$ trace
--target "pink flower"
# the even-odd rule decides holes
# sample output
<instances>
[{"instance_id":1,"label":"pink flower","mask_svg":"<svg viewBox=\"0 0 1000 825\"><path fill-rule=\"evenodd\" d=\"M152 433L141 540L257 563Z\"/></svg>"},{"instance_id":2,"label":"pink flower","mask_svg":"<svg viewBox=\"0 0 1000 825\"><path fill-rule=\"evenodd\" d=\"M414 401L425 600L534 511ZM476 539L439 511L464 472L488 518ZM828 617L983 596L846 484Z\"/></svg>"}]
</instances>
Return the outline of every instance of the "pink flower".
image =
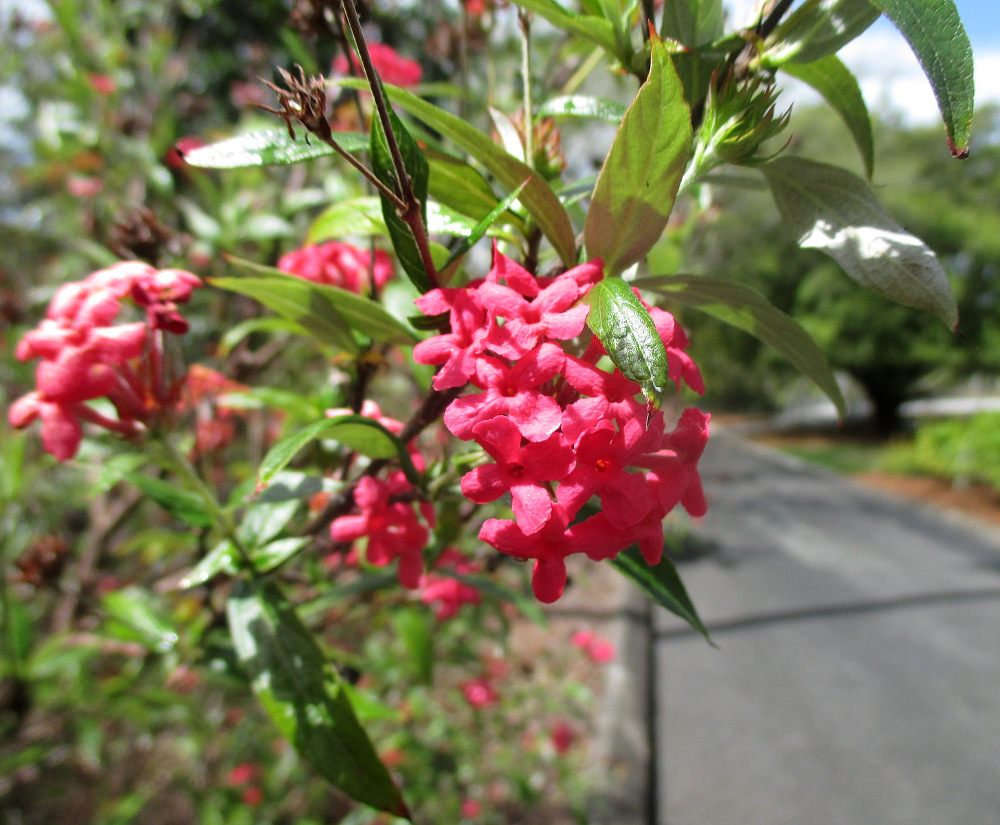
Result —
<instances>
[{"instance_id":1,"label":"pink flower","mask_svg":"<svg viewBox=\"0 0 1000 825\"><path fill-rule=\"evenodd\" d=\"M453 434L464 440L470 439L477 424L501 414L509 415L524 437L532 441L543 441L559 428L562 418L562 410L554 399L539 388L562 371L565 357L561 349L553 344L543 344L521 357L511 368L499 359L488 355L481 356L476 363L475 383L485 392L465 396L454 401L445 412L444 423Z\"/></svg>"},{"instance_id":2,"label":"pink flower","mask_svg":"<svg viewBox=\"0 0 1000 825\"><path fill-rule=\"evenodd\" d=\"M564 720L559 720L555 722L550 730L550 739L556 752L561 755L566 754L579 737L577 732Z\"/></svg>"},{"instance_id":3,"label":"pink flower","mask_svg":"<svg viewBox=\"0 0 1000 825\"><path fill-rule=\"evenodd\" d=\"M91 422L128 437L138 435L144 426L170 413L180 391L180 382L170 373L164 358L162 332L183 333L188 326L178 313L177 304L188 300L201 281L193 274L177 270L157 270L141 262L127 261L91 274L83 281L62 286L54 296L44 320L20 341L15 354L19 360L42 359L36 371L36 389L14 404L7 415L12 426L24 427L40 417L44 448L63 461L75 455L82 437L81 421ZM114 324L126 295L147 310L145 322ZM119 418L111 419L83 403L105 395L114 406Z\"/></svg>"},{"instance_id":4,"label":"pink flower","mask_svg":"<svg viewBox=\"0 0 1000 825\"><path fill-rule=\"evenodd\" d=\"M535 533L547 522L551 514L552 501L545 483L563 478L568 474L574 463L573 450L562 435L558 433L541 442L528 443L522 447L522 436L516 425L508 418L500 416L478 424L474 429L476 440L497 463L476 467L462 478L461 487L463 494L472 501L480 504L492 501L509 492L513 501L513 510L517 524L525 534Z\"/></svg>"},{"instance_id":5,"label":"pink flower","mask_svg":"<svg viewBox=\"0 0 1000 825\"><path fill-rule=\"evenodd\" d=\"M369 252L349 244L336 241L331 241L317 245L309 245L283 255L278 264L278 269L316 283L337 287L360 294L366 291L372 282L380 290L393 276L394 270L391 258L382 250L375 250L374 266Z\"/></svg>"},{"instance_id":6,"label":"pink flower","mask_svg":"<svg viewBox=\"0 0 1000 825\"><path fill-rule=\"evenodd\" d=\"M435 336L417 344L413 351L414 360L418 363L432 365L443 365L433 379L433 387L438 390L464 386L475 373L479 356L484 352L486 344L485 340L494 321L487 321L486 310L464 289L451 301L451 332Z\"/></svg>"},{"instance_id":7,"label":"pink flower","mask_svg":"<svg viewBox=\"0 0 1000 825\"><path fill-rule=\"evenodd\" d=\"M401 585L412 589L418 587L422 570L422 554L429 537L428 529L417 515L412 502L399 500L394 497L407 495L412 489L401 473L394 473L385 482L369 476L362 478L355 489L354 498L360 514L337 517L331 524L331 536L335 542L351 542L363 538L367 540L366 558L369 563L378 566L385 566L399 558L398 574Z\"/></svg>"},{"instance_id":8,"label":"pink flower","mask_svg":"<svg viewBox=\"0 0 1000 825\"><path fill-rule=\"evenodd\" d=\"M462 693L470 706L476 709L481 709L497 703L500 699L500 695L485 678L481 677L464 682L461 686Z\"/></svg>"},{"instance_id":9,"label":"pink flower","mask_svg":"<svg viewBox=\"0 0 1000 825\"><path fill-rule=\"evenodd\" d=\"M388 45L369 41L368 48L372 62L382 81L394 85L405 87L419 84L422 78L422 69L419 63L401 56ZM354 74L362 75L359 58L352 54L350 65L346 56L342 54L333 59L332 70L334 74L345 75L351 73L349 66L353 64Z\"/></svg>"},{"instance_id":10,"label":"pink flower","mask_svg":"<svg viewBox=\"0 0 1000 825\"><path fill-rule=\"evenodd\" d=\"M444 620L453 617L464 604L479 604L482 599L481 593L476 588L453 577L432 572L422 575L419 584L421 601L429 605L437 605L435 615L438 620ZM435 565L435 571L451 566L456 574L468 574L477 572L477 566L456 550L448 548L441 553Z\"/></svg>"},{"instance_id":11,"label":"pink flower","mask_svg":"<svg viewBox=\"0 0 1000 825\"><path fill-rule=\"evenodd\" d=\"M260 768L256 763L245 762L237 765L230 771L227 777L227 785L230 787L237 787L248 784L257 780L260 775Z\"/></svg>"},{"instance_id":12,"label":"pink flower","mask_svg":"<svg viewBox=\"0 0 1000 825\"><path fill-rule=\"evenodd\" d=\"M615 646L606 639L589 630L576 632L571 638L571 644L583 650L590 659L596 663L602 664L610 662L616 657L617 653Z\"/></svg>"},{"instance_id":13,"label":"pink flower","mask_svg":"<svg viewBox=\"0 0 1000 825\"><path fill-rule=\"evenodd\" d=\"M252 786L243 790L241 794L241 799L247 806L254 807L260 805L263 800L263 791L258 786Z\"/></svg>"},{"instance_id":14,"label":"pink flower","mask_svg":"<svg viewBox=\"0 0 1000 825\"><path fill-rule=\"evenodd\" d=\"M482 806L478 801L472 800L465 800L461 803L460 810L460 815L465 819L473 819L479 816L482 811Z\"/></svg>"}]
</instances>

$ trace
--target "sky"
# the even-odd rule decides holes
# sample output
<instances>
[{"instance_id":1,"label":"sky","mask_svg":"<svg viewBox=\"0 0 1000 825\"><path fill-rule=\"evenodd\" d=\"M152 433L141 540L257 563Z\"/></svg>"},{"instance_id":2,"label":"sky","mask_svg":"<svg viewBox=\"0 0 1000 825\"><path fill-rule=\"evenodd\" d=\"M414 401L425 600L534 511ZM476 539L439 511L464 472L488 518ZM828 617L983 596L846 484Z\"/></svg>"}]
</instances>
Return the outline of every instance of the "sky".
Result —
<instances>
[{"instance_id":1,"label":"sky","mask_svg":"<svg viewBox=\"0 0 1000 825\"><path fill-rule=\"evenodd\" d=\"M907 124L926 125L939 121L939 113L930 85L907 43L891 23L884 16L859 38L847 46L838 54L858 77L866 102L872 111L894 110ZM1000 103L1000 16L996 0L956 0L957 9L972 43L975 65L976 106L990 102ZM725 0L733 13L733 22L738 25L744 23L752 14L755 0ZM786 101L816 102L818 98L812 91L790 82Z\"/></svg>"}]
</instances>

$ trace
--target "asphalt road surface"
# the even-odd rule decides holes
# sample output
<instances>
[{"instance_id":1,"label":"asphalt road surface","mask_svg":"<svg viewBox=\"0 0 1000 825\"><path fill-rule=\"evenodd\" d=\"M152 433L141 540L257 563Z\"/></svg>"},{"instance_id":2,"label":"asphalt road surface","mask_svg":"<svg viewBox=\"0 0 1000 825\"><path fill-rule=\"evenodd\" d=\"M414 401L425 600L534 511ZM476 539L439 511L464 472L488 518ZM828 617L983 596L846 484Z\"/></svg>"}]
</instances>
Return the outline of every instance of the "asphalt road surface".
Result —
<instances>
[{"instance_id":1,"label":"asphalt road surface","mask_svg":"<svg viewBox=\"0 0 1000 825\"><path fill-rule=\"evenodd\" d=\"M924 506L888 497L721 434L714 436L702 467L711 509L685 545L681 574L719 649L710 647L676 618L658 610L654 623L654 821L667 825L1000 825L1000 531L946 517Z\"/></svg>"}]
</instances>

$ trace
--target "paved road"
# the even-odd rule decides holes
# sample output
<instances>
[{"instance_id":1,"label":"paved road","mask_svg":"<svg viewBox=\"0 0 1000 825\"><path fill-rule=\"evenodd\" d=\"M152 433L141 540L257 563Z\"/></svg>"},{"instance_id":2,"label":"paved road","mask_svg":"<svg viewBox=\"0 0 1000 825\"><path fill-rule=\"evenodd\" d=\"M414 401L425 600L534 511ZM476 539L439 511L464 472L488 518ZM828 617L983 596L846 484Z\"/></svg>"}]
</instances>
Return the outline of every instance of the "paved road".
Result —
<instances>
[{"instance_id":1,"label":"paved road","mask_svg":"<svg viewBox=\"0 0 1000 825\"><path fill-rule=\"evenodd\" d=\"M1000 825L1000 531L965 526L920 506L885 497L724 436L715 437L703 465L711 512L695 529L691 560L680 565L686 584L719 649L711 648L666 612L654 616L655 822L669 825Z\"/></svg>"}]
</instances>

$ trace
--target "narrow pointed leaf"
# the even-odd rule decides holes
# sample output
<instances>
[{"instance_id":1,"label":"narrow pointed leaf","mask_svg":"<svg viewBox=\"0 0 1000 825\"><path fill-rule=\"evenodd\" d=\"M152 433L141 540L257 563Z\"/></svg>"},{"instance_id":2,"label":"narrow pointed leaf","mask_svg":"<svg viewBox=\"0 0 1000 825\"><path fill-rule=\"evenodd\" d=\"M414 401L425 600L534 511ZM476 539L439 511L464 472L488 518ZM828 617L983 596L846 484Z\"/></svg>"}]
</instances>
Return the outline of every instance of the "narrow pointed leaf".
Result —
<instances>
[{"instance_id":1,"label":"narrow pointed leaf","mask_svg":"<svg viewBox=\"0 0 1000 825\"><path fill-rule=\"evenodd\" d=\"M668 610L687 622L711 643L708 631L701 620L672 561L665 556L655 567L648 567L637 547L633 545L620 553L611 563L616 569L634 582L657 604Z\"/></svg>"},{"instance_id":2,"label":"narrow pointed leaf","mask_svg":"<svg viewBox=\"0 0 1000 825\"><path fill-rule=\"evenodd\" d=\"M477 221L490 212L498 199L489 184L481 174L464 161L439 153L427 153L430 168L429 185L429 195L437 201L452 209Z\"/></svg>"},{"instance_id":3,"label":"narrow pointed leaf","mask_svg":"<svg viewBox=\"0 0 1000 825\"><path fill-rule=\"evenodd\" d=\"M842 417L847 413L842 394L823 352L798 322L775 307L763 295L744 285L728 280L691 275L669 275L638 279L632 283L636 287L663 295L676 302L694 308L750 334L772 347L815 383L834 403Z\"/></svg>"},{"instance_id":4,"label":"narrow pointed leaf","mask_svg":"<svg viewBox=\"0 0 1000 825\"><path fill-rule=\"evenodd\" d=\"M326 659L315 640L275 584L258 580L238 583L227 605L227 615L236 652L257 697L276 725L303 758L328 781L353 799L396 816L410 817L405 802L356 715L340 677Z\"/></svg>"},{"instance_id":5,"label":"narrow pointed leaf","mask_svg":"<svg viewBox=\"0 0 1000 825\"><path fill-rule=\"evenodd\" d=\"M171 482L136 472L122 473L125 479L158 504L172 516L188 526L204 528L211 527L214 522L201 497L194 493L179 488Z\"/></svg>"},{"instance_id":6,"label":"narrow pointed leaf","mask_svg":"<svg viewBox=\"0 0 1000 825\"><path fill-rule=\"evenodd\" d=\"M336 150L312 136L301 133L294 139L284 130L273 130L248 133L185 152L182 159L189 165L204 168L235 168L291 164L336 154ZM351 133L334 133L333 138L348 153L368 150L367 136Z\"/></svg>"},{"instance_id":7,"label":"narrow pointed leaf","mask_svg":"<svg viewBox=\"0 0 1000 825\"><path fill-rule=\"evenodd\" d=\"M467 253L469 249L485 235L496 220L507 211L523 190L529 181L526 180L523 184L510 193L491 210L463 239L453 251L442 270L446 270L455 262Z\"/></svg>"},{"instance_id":8,"label":"narrow pointed leaf","mask_svg":"<svg viewBox=\"0 0 1000 825\"><path fill-rule=\"evenodd\" d=\"M317 421L294 433L281 439L268 452L258 469L257 491L263 490L278 473L285 468L306 445L319 438L333 439L355 451L374 459L384 459L399 458L405 475L414 486L420 486L420 477L413 463L405 444L377 421L361 415L343 415Z\"/></svg>"},{"instance_id":9,"label":"narrow pointed leaf","mask_svg":"<svg viewBox=\"0 0 1000 825\"><path fill-rule=\"evenodd\" d=\"M947 132L949 145L954 156L963 157L968 156L971 125L974 107L974 60L970 42L953 0L873 0L874 4L889 17L907 40L931 83Z\"/></svg>"},{"instance_id":10,"label":"narrow pointed leaf","mask_svg":"<svg viewBox=\"0 0 1000 825\"><path fill-rule=\"evenodd\" d=\"M386 92L393 102L447 137L481 163L509 190L515 189L526 179L530 179L519 199L555 249L565 266L574 266L577 261L575 235L566 210L547 182L526 165L512 157L487 136L463 120L403 89L386 85ZM345 80L340 85L359 85Z\"/></svg>"},{"instance_id":11,"label":"narrow pointed leaf","mask_svg":"<svg viewBox=\"0 0 1000 825\"><path fill-rule=\"evenodd\" d=\"M225 540L219 544L211 551L181 579L178 586L183 589L199 586L206 583L218 574L235 575L240 571L241 563L237 550L231 541Z\"/></svg>"},{"instance_id":12,"label":"narrow pointed leaf","mask_svg":"<svg viewBox=\"0 0 1000 825\"><path fill-rule=\"evenodd\" d=\"M856 78L836 56L832 55L810 63L787 63L782 68L784 72L806 83L820 93L829 104L840 116L848 128L863 160L866 176L871 180L874 163L874 144L869 113Z\"/></svg>"},{"instance_id":13,"label":"narrow pointed leaf","mask_svg":"<svg viewBox=\"0 0 1000 825\"><path fill-rule=\"evenodd\" d=\"M286 294L288 302L301 298L301 306L295 311L308 313L310 323L323 325L324 330L330 325L324 322L343 324L345 330L353 330L377 342L389 344L412 344L420 340L413 331L377 302L356 293L333 286L311 282L274 268L231 257L228 261L238 268L259 278L233 278L213 279L212 283L237 292L241 283L254 280L271 280L269 295L273 293Z\"/></svg>"},{"instance_id":14,"label":"narrow pointed leaf","mask_svg":"<svg viewBox=\"0 0 1000 825\"><path fill-rule=\"evenodd\" d=\"M606 277L591 288L583 300L590 306L587 323L596 336L600 339L613 362L626 377L640 384L645 396L654 406L659 407L667 383L668 371L665 348L648 310L643 306L629 285L620 278Z\"/></svg>"},{"instance_id":15,"label":"narrow pointed leaf","mask_svg":"<svg viewBox=\"0 0 1000 825\"><path fill-rule=\"evenodd\" d=\"M380 195L383 216L393 248L402 267L413 283L422 293L430 290L434 284L428 272L411 228L400 216L391 200L384 195ZM409 178L413 193L419 203L423 222L426 227L429 166L426 159L416 142L394 112L389 109L389 122L399 148L406 174ZM372 169L378 179L396 191L401 192L396 180L396 171L388 141L380 119L373 116L371 128L371 147Z\"/></svg>"},{"instance_id":16,"label":"narrow pointed leaf","mask_svg":"<svg viewBox=\"0 0 1000 825\"><path fill-rule=\"evenodd\" d=\"M782 66L789 61L804 63L812 62L834 54L869 28L879 18L881 11L868 0L807 0L780 24L772 36L762 57L763 63L770 67Z\"/></svg>"},{"instance_id":17,"label":"narrow pointed leaf","mask_svg":"<svg viewBox=\"0 0 1000 825\"><path fill-rule=\"evenodd\" d=\"M660 237L667 223L686 164L692 152L693 138L689 109L684 100L683 88L665 46L657 39L652 46L649 76L626 113L597 181L586 220L584 234L588 256L603 258L606 272L613 276L642 259Z\"/></svg>"},{"instance_id":18,"label":"narrow pointed leaf","mask_svg":"<svg viewBox=\"0 0 1000 825\"><path fill-rule=\"evenodd\" d=\"M611 54L616 54L618 43L614 27L610 22L594 15L583 15L572 13L553 0L515 0L517 6L536 13L561 30L578 34L603 48Z\"/></svg>"},{"instance_id":19,"label":"narrow pointed leaf","mask_svg":"<svg viewBox=\"0 0 1000 825\"><path fill-rule=\"evenodd\" d=\"M863 180L843 169L795 157L784 157L760 166L786 226L802 247L819 249L834 258L850 276L866 287L896 302L934 313L953 329L958 320L957 305L947 277L937 257L922 241L904 230L881 205Z\"/></svg>"}]
</instances>

